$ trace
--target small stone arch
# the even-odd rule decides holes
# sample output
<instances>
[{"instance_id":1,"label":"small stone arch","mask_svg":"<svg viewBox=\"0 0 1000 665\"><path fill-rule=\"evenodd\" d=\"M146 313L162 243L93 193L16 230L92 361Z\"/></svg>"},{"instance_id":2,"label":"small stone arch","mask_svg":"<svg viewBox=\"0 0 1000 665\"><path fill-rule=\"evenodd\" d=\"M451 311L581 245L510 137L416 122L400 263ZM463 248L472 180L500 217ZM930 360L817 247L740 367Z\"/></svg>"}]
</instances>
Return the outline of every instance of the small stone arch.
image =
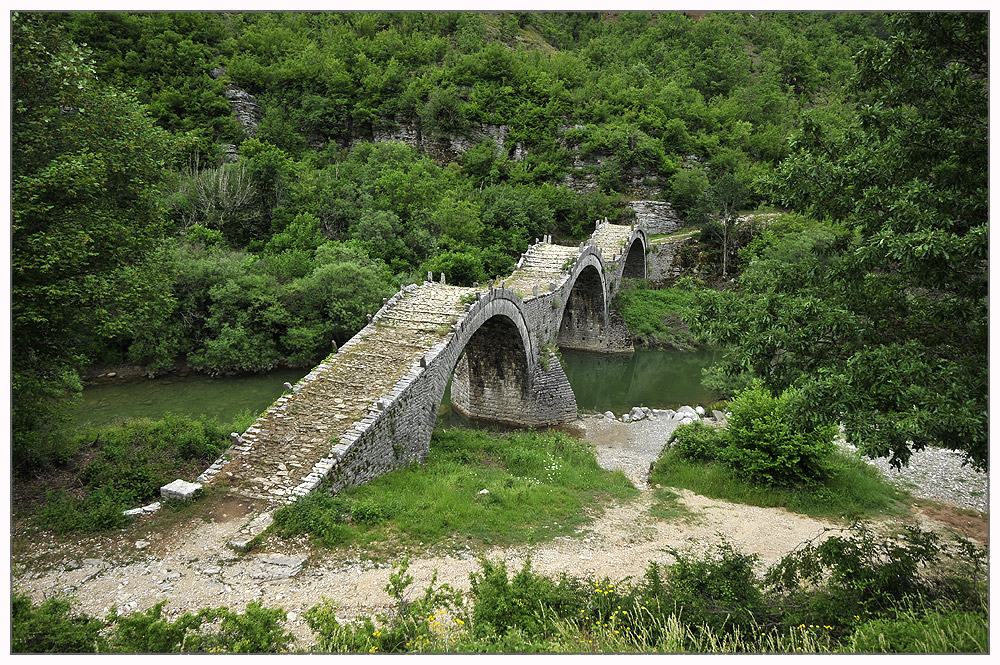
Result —
<instances>
[{"instance_id":1,"label":"small stone arch","mask_svg":"<svg viewBox=\"0 0 1000 665\"><path fill-rule=\"evenodd\" d=\"M568 294L558 318L557 344L562 348L598 350L603 348L603 339L608 320L608 290L604 272L605 264L597 252L587 252L577 261L572 278L565 287Z\"/></svg>"},{"instance_id":2,"label":"small stone arch","mask_svg":"<svg viewBox=\"0 0 1000 665\"><path fill-rule=\"evenodd\" d=\"M621 275L623 279L640 279L644 280L647 278L646 259L646 253L647 241L644 230L638 229L633 234L627 249L623 254L623 262Z\"/></svg>"}]
</instances>

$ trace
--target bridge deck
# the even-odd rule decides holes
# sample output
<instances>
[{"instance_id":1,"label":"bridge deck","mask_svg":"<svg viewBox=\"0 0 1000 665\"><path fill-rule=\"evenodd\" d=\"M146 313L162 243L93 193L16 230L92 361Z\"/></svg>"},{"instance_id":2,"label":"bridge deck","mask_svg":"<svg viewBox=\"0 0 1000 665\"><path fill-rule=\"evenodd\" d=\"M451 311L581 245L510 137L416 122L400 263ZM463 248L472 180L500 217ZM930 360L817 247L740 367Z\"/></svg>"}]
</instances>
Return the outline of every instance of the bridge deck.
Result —
<instances>
[{"instance_id":1,"label":"bridge deck","mask_svg":"<svg viewBox=\"0 0 1000 665\"><path fill-rule=\"evenodd\" d=\"M603 224L592 236L595 243L601 251L605 261L614 261L619 259L621 254L625 251L627 242L632 232L632 227L623 225Z\"/></svg>"},{"instance_id":2,"label":"bridge deck","mask_svg":"<svg viewBox=\"0 0 1000 665\"><path fill-rule=\"evenodd\" d=\"M559 285L568 276L568 272L579 254L579 248L542 243L534 246L525 253L521 265L505 282L507 287L520 294L523 299L531 299L536 285L539 293L550 292L550 284Z\"/></svg>"}]
</instances>

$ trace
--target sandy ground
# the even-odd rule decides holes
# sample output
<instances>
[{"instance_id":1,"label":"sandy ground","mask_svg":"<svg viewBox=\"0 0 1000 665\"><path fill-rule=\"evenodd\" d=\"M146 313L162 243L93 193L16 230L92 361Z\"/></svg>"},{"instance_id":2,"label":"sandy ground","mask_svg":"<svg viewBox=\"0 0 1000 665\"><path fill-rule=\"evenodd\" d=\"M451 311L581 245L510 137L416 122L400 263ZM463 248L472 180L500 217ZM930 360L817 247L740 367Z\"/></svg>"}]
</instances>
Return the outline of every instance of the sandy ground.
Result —
<instances>
[{"instance_id":1,"label":"sandy ground","mask_svg":"<svg viewBox=\"0 0 1000 665\"><path fill-rule=\"evenodd\" d=\"M68 544L46 536L28 545L16 545L12 554L12 583L38 600L54 594L71 594L82 612L101 617L114 605L124 612L145 609L162 600L168 601L165 610L168 617L210 606L241 610L251 601L260 600L268 607L283 607L288 613L287 627L297 637L297 648L309 648L313 637L301 614L325 597L336 603L341 620L388 610L391 601L383 590L396 559L376 562L359 554L310 550L307 541L267 540L251 554L237 555L224 545L259 507L249 500L223 496L204 499L195 516L172 524L157 523L157 529L137 527L119 535L82 538ZM492 548L482 553L454 546L445 555L440 547L410 554L411 594L421 593L437 570L437 581L465 590L481 554L518 571L530 554L534 571L554 575L561 573L615 580L641 576L650 562L668 563L674 560L670 550L699 554L726 540L743 552L758 555L762 570L802 543L844 525L815 520L780 509L757 508L713 500L683 491L680 500L690 513L683 519L668 522L650 514L654 491L645 483L650 465L677 423L663 417L629 424L589 417L577 422L583 436L595 446L599 462L608 469L621 469L641 491L639 499L595 510L594 520L571 537L561 537L542 544ZM949 520L917 511L915 515L924 527L939 528Z\"/></svg>"}]
</instances>

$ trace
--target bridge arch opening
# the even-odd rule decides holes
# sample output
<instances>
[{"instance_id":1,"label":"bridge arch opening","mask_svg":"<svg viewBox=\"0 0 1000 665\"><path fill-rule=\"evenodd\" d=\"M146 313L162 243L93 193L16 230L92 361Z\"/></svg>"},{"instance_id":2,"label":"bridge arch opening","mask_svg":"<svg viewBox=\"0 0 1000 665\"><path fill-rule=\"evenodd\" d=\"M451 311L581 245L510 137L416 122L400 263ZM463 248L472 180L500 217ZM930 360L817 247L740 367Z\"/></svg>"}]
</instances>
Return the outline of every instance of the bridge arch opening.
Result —
<instances>
[{"instance_id":1,"label":"bridge arch opening","mask_svg":"<svg viewBox=\"0 0 1000 665\"><path fill-rule=\"evenodd\" d=\"M604 282L596 265L588 265L581 270L571 290L560 322L557 343L561 348L574 349L602 349L602 340L607 320L607 307Z\"/></svg>"},{"instance_id":2,"label":"bridge arch opening","mask_svg":"<svg viewBox=\"0 0 1000 665\"><path fill-rule=\"evenodd\" d=\"M624 262L622 273L622 277L626 279L646 279L645 245L641 238L637 237L632 241Z\"/></svg>"},{"instance_id":3,"label":"bridge arch opening","mask_svg":"<svg viewBox=\"0 0 1000 665\"><path fill-rule=\"evenodd\" d=\"M521 331L509 317L498 313L487 320L472 334L456 362L451 379L451 407L464 418L501 423L518 424L520 414L531 412L530 375L529 361Z\"/></svg>"}]
</instances>

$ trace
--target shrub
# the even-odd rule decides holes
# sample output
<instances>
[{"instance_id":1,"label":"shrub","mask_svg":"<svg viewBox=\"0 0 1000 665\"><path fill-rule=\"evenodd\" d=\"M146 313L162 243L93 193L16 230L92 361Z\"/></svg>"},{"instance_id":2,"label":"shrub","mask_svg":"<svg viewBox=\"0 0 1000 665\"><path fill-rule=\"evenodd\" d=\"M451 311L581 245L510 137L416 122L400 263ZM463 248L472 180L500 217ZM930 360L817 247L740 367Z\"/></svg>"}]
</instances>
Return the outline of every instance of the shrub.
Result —
<instances>
[{"instance_id":1,"label":"shrub","mask_svg":"<svg viewBox=\"0 0 1000 665\"><path fill-rule=\"evenodd\" d=\"M722 454L726 445L724 431L700 422L678 425L671 439L673 447L683 458L694 461L713 461L718 459Z\"/></svg>"},{"instance_id":2,"label":"shrub","mask_svg":"<svg viewBox=\"0 0 1000 665\"><path fill-rule=\"evenodd\" d=\"M233 653L274 653L286 650L293 640L293 636L282 628L279 623L285 619L286 614L283 608L264 608L259 600L249 603L244 613L234 613L223 607L218 610L218 614L222 617L219 634L226 651Z\"/></svg>"},{"instance_id":3,"label":"shrub","mask_svg":"<svg viewBox=\"0 0 1000 665\"><path fill-rule=\"evenodd\" d=\"M355 623L341 624L335 616L336 605L327 599L307 610L304 617L314 634L318 636L317 649L323 651L354 653L387 653L436 649L438 637L443 629L440 620L450 609L457 625L466 625L468 618L460 593L446 584L436 587L437 571L421 597L410 599L404 597L414 578L407 574L408 559L404 558L390 576L384 590L396 601L392 613L362 618Z\"/></svg>"},{"instance_id":4,"label":"shrub","mask_svg":"<svg viewBox=\"0 0 1000 665\"><path fill-rule=\"evenodd\" d=\"M71 605L68 599L61 597L50 597L37 606L25 594L15 591L12 596L11 633L11 652L16 653L78 653L99 651L104 643L100 633L103 628L103 622L95 618L71 613Z\"/></svg>"},{"instance_id":5,"label":"shrub","mask_svg":"<svg viewBox=\"0 0 1000 665\"><path fill-rule=\"evenodd\" d=\"M552 621L557 618L575 618L583 607L582 584L564 574L558 582L532 572L530 556L520 571L510 580L504 561L494 564L485 558L481 560L481 572L470 574L470 581L475 600L473 615L473 635L482 637L489 635L500 636L518 630L530 635L537 635L552 629Z\"/></svg>"},{"instance_id":6,"label":"shrub","mask_svg":"<svg viewBox=\"0 0 1000 665\"><path fill-rule=\"evenodd\" d=\"M761 485L790 486L815 483L828 475L828 461L834 449L833 439L836 431L834 425L804 429L792 418L790 406L799 393L791 388L775 398L759 381L755 381L751 386L738 393L729 405L731 412L726 433L727 445L724 455L726 463L750 481Z\"/></svg>"},{"instance_id":7,"label":"shrub","mask_svg":"<svg viewBox=\"0 0 1000 665\"><path fill-rule=\"evenodd\" d=\"M676 563L668 567L666 594L658 597L661 606L667 597L673 604L662 609L674 610L686 624L707 627L716 633L743 631L757 625L765 609L761 583L753 569L758 560L757 556L740 553L728 542L717 545L714 555L710 552L699 558L684 556L675 552ZM647 581L653 581L647 574Z\"/></svg>"},{"instance_id":8,"label":"shrub","mask_svg":"<svg viewBox=\"0 0 1000 665\"><path fill-rule=\"evenodd\" d=\"M47 527L62 533L81 530L102 530L121 527L130 521L121 511L155 499L161 486L177 478L197 473L227 447L226 435L230 430L209 419L198 419L168 414L160 420L137 419L123 423L87 429L77 435L74 445L79 448L90 447L97 449L94 457L78 474L85 489L76 497L62 490L49 491L37 519Z\"/></svg>"},{"instance_id":9,"label":"shrub","mask_svg":"<svg viewBox=\"0 0 1000 665\"><path fill-rule=\"evenodd\" d=\"M128 615L118 615L115 608L109 614L105 622L115 626L114 632L109 639L109 651L128 653L171 653L199 651L207 646L206 637L199 632L203 623L212 621L216 614L213 610L206 608L194 615L185 613L172 622L162 617L162 609L166 601L162 601L145 611L132 613Z\"/></svg>"},{"instance_id":10,"label":"shrub","mask_svg":"<svg viewBox=\"0 0 1000 665\"><path fill-rule=\"evenodd\" d=\"M786 595L786 616L789 621L810 621L837 624L850 617L860 621L876 618L890 618L915 599L928 608L936 601L962 602L977 598L978 589L954 583L956 579L980 579L983 558L973 551L979 548L959 547L956 552L940 544L939 536L909 525L896 537L878 535L866 524L854 524L845 536L833 535L818 544L808 543L784 557L767 572L766 583ZM953 571L945 575L933 572L945 559L947 554L952 554Z\"/></svg>"}]
</instances>

